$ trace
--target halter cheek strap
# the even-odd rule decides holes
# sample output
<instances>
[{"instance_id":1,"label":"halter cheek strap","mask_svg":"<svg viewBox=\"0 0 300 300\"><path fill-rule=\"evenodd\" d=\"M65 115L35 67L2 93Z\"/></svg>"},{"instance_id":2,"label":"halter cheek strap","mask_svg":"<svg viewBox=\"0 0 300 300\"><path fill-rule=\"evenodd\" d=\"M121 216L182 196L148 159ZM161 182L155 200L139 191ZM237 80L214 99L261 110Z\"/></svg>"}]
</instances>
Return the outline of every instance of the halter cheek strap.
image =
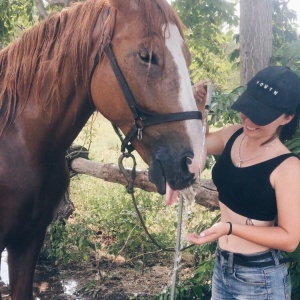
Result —
<instances>
[{"instance_id":1,"label":"halter cheek strap","mask_svg":"<svg viewBox=\"0 0 300 300\"><path fill-rule=\"evenodd\" d=\"M130 141L136 137L138 140L142 140L142 132L144 128L153 125L161 124L162 123L179 121L193 119L202 119L202 114L198 111L193 111L181 112L165 114L154 114L147 112L143 111L137 104L125 79L119 67L111 47L111 43L107 43L105 47L104 46L104 51L107 56L109 60L120 87L123 93L129 107L133 115L134 119L133 125L131 129L123 139L119 129L116 125L112 124L122 143L121 150L123 153L127 149L128 152L132 152L134 149ZM136 122L139 121L139 124Z\"/></svg>"},{"instance_id":2,"label":"halter cheek strap","mask_svg":"<svg viewBox=\"0 0 300 300\"><path fill-rule=\"evenodd\" d=\"M109 38L107 43L104 47L104 51L107 56L109 60L120 87L128 105L133 115L134 120L133 125L129 132L126 135L124 139L119 128L114 124L112 124L115 131L119 137L121 141L121 150L124 154L127 148L128 153L131 153L134 149L134 148L131 142L135 137L139 140L143 139L142 133L144 128L153 125L161 124L162 123L179 121L193 119L197 119L202 120L202 116L201 112L197 111L193 111L181 112L165 114L155 114L147 112L143 110L138 106L126 81L119 67L111 47L111 39ZM96 68L100 61L100 55L104 40L104 36L103 34L99 49L96 53L94 58L94 62L90 73L89 80L90 86L91 84L93 75ZM110 7L107 11L107 18L110 14ZM89 91L89 96L91 99L91 91ZM104 26L107 24L105 22Z\"/></svg>"}]
</instances>

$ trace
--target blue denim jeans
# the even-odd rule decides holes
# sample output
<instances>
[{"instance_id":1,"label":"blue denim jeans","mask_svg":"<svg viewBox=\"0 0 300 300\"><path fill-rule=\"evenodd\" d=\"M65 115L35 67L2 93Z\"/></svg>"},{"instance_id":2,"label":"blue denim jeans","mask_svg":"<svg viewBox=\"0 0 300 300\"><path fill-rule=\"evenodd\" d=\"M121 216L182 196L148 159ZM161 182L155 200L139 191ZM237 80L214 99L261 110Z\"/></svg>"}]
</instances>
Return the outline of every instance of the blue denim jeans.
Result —
<instances>
[{"instance_id":1,"label":"blue denim jeans","mask_svg":"<svg viewBox=\"0 0 300 300\"><path fill-rule=\"evenodd\" d=\"M290 276L285 264L278 261L282 257L279 251L275 250L271 250L259 253L261 255L242 255L222 250L217 246L213 277L212 282L212 296L211 300L291 300L291 287ZM247 266L247 264L251 265L252 261L254 265L267 265L269 261L275 265L270 266ZM244 265L243 261L247 261Z\"/></svg>"}]
</instances>

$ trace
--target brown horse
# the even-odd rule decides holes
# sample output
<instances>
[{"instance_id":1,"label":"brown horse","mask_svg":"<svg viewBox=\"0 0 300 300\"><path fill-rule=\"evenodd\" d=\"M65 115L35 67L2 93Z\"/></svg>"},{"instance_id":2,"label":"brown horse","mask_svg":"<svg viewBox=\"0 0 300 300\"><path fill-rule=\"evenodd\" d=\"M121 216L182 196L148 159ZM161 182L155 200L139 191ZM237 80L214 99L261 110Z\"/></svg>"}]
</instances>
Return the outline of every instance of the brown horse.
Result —
<instances>
[{"instance_id":1,"label":"brown horse","mask_svg":"<svg viewBox=\"0 0 300 300\"><path fill-rule=\"evenodd\" d=\"M188 72L189 54L184 38L180 21L166 0L90 0L76 4L60 13L52 15L32 28L0 52L0 241L0 253L7 247L11 298L15 300L32 300L32 280L38 254L43 242L46 229L51 221L53 214L69 183L69 176L65 161L65 153L92 113L97 110L120 129L126 136L127 142L122 146L129 149L129 141L149 165L151 179L161 194L168 193L167 202L172 202L172 192L191 185L199 173L201 138L201 123L193 96ZM119 75L118 70L125 76Z\"/></svg>"}]
</instances>

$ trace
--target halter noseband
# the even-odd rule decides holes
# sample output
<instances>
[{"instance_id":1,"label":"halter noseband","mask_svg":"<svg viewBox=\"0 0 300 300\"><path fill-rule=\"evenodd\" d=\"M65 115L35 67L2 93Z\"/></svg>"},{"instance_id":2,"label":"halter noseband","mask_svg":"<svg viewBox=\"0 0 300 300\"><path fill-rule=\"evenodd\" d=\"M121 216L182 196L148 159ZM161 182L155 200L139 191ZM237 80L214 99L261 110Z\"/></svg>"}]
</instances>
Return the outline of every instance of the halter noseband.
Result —
<instances>
[{"instance_id":1,"label":"halter noseband","mask_svg":"<svg viewBox=\"0 0 300 300\"><path fill-rule=\"evenodd\" d=\"M117 80L125 98L134 118L133 126L123 139L121 132L115 124L111 124L119 137L121 141L121 152L123 153L127 150L130 154L134 149L134 148L131 142L135 137L139 140L143 139L142 138L142 132L144 128L152 125L156 125L162 123L179 121L193 119L198 119L202 120L202 116L201 112L197 111L193 111L181 112L165 114L154 114L147 112L143 111L137 104L127 83L119 67L111 47L110 41L104 46L104 51L107 56L109 60ZM99 51L97 51L94 62L89 79L91 84L92 77L96 67L99 62ZM136 122L139 121L139 124Z\"/></svg>"}]
</instances>

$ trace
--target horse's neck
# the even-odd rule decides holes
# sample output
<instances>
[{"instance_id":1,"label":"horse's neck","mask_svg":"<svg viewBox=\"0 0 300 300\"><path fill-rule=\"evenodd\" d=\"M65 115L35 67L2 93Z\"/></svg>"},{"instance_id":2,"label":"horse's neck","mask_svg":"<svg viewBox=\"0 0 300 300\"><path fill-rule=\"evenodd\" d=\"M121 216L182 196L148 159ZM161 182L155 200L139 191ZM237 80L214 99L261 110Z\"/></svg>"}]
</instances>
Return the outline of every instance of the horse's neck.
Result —
<instances>
[{"instance_id":1,"label":"horse's neck","mask_svg":"<svg viewBox=\"0 0 300 300\"><path fill-rule=\"evenodd\" d=\"M59 47L59 40L54 50L43 52L36 63L35 73L29 76L18 86L17 99L14 95L10 98L15 98L15 105L9 105L14 109L12 114L20 120L16 122L16 131L23 131L35 133L35 128L39 128L42 133L36 133L36 138L37 142L43 142L42 138L55 135L57 145L62 143L62 147L68 146L80 131L94 110L94 106L89 96L90 84L88 77L91 67L90 63L93 59L98 48L101 37L103 38L103 24L107 16L107 10L105 14L101 13L98 17L98 21L90 41L90 47L79 47L85 53L78 53L77 48L75 50L62 52ZM91 50L92 44L96 48ZM9 122L4 123L6 127ZM86 58L85 62L82 58Z\"/></svg>"},{"instance_id":2,"label":"horse's neck","mask_svg":"<svg viewBox=\"0 0 300 300\"><path fill-rule=\"evenodd\" d=\"M44 102L44 96L42 90L40 96L38 91L33 91L30 98L25 107L23 112L20 116L22 126L27 125L28 131L31 135L36 133L35 139L35 143L40 144L47 143L49 138L53 139L53 143L48 146L53 147L52 151L65 151L70 145L76 137L94 111L94 107L88 93L88 86L83 85L83 84L75 86L73 81L61 81L67 76L63 76L59 79L62 86L59 98L56 95L49 99L47 103ZM39 128L39 131L33 130L33 128Z\"/></svg>"}]
</instances>

